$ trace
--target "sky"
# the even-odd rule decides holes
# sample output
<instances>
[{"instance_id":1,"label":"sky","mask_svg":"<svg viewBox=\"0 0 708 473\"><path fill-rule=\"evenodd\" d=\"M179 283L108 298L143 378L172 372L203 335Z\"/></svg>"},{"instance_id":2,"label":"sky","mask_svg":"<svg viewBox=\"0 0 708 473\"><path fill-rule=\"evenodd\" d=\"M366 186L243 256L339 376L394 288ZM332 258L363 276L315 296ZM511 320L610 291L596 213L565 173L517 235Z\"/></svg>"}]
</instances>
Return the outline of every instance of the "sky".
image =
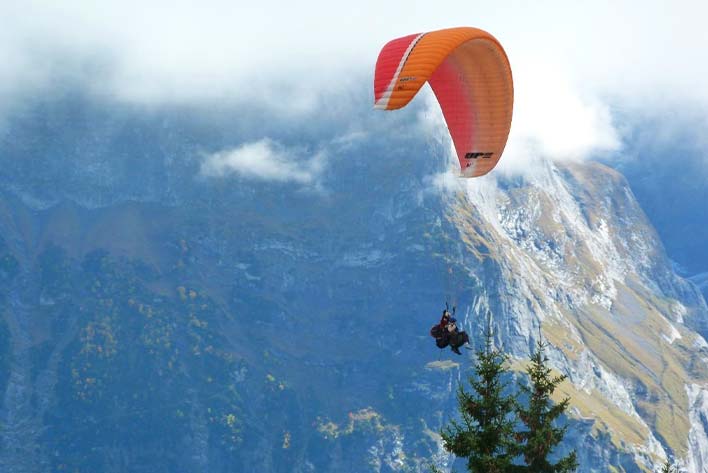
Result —
<instances>
[{"instance_id":1,"label":"sky","mask_svg":"<svg viewBox=\"0 0 708 473\"><path fill-rule=\"evenodd\" d=\"M0 36L0 121L11 115L16 104L37 96L51 96L68 83L77 85L88 95L97 99L156 107L175 104L224 105L258 107L286 121L318 120L324 107L350 107L351 91L370 86L377 54L388 40L408 34L455 26L473 26L489 31L502 43L510 59L515 81L515 109L511 135L503 163L512 168L523 163L529 154L538 153L557 159L583 159L602 153L622 153L625 129L622 116L659 114L686 108L704 127L708 111L708 37L705 33L708 3L699 1L606 1L580 2L558 1L376 1L338 2L307 0L292 2L267 0L141 1L0 1L0 17L4 19ZM257 155L271 161L281 154L280 145L263 138L210 158L207 173L227 169L230 163L251 167L254 176L266 176L259 169ZM428 89L416 100L434 110ZM307 181L311 175L294 173L294 180ZM312 157L313 168L316 172L318 159Z\"/></svg>"}]
</instances>

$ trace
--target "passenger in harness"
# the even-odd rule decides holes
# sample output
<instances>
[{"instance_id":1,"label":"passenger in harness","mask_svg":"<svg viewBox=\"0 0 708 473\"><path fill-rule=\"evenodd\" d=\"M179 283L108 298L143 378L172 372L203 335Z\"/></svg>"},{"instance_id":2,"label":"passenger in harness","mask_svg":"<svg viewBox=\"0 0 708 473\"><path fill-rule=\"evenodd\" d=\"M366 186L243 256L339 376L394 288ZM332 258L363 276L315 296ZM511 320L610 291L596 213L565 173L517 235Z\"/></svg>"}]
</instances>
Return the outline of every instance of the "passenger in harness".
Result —
<instances>
[{"instance_id":1,"label":"passenger in harness","mask_svg":"<svg viewBox=\"0 0 708 473\"><path fill-rule=\"evenodd\" d=\"M452 351L461 356L459 349L464 344L469 342L469 337L465 332L458 329L454 315L457 308L453 306L451 314L446 303L446 309L442 311L442 316L440 322L432 327L429 334L435 339L438 348L443 349L449 345Z\"/></svg>"}]
</instances>

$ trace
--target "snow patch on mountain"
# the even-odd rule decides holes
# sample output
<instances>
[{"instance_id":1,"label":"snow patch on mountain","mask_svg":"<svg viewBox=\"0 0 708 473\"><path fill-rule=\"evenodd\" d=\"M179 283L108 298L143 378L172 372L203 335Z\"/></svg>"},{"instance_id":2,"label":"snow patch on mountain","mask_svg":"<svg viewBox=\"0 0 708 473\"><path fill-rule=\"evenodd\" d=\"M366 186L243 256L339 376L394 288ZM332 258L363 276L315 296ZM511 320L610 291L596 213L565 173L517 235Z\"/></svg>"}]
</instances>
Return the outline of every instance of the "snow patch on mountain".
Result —
<instances>
[{"instance_id":1,"label":"snow patch on mountain","mask_svg":"<svg viewBox=\"0 0 708 473\"><path fill-rule=\"evenodd\" d=\"M676 328L676 327L669 323L668 325L669 331L669 333L662 333L662 337L668 342L666 343L672 344L675 340L680 339L681 339L681 335L680 333Z\"/></svg>"},{"instance_id":2,"label":"snow patch on mountain","mask_svg":"<svg viewBox=\"0 0 708 473\"><path fill-rule=\"evenodd\" d=\"M688 396L690 409L689 413L691 424L691 428L688 439L688 454L686 460L686 467L689 472L704 472L708 470L708 387L695 384L688 384L685 388Z\"/></svg>"}]
</instances>

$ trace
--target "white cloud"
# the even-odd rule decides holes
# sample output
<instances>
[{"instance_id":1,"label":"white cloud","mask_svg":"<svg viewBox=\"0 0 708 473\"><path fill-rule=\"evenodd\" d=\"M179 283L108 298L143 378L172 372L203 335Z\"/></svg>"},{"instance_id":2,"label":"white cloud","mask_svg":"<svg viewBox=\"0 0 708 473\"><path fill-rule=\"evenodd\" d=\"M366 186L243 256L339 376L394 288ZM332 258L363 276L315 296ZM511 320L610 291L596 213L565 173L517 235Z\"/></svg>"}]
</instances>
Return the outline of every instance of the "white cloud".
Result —
<instances>
[{"instance_id":1,"label":"white cloud","mask_svg":"<svg viewBox=\"0 0 708 473\"><path fill-rule=\"evenodd\" d=\"M264 181L293 182L307 186L317 187L319 178L324 167L324 153L318 153L308 159L302 158L300 150L286 148L268 139L263 139L255 142L246 143L234 149L218 152L207 156L204 160L201 167L201 175L209 177L223 177L236 174L244 178Z\"/></svg>"},{"instance_id":2,"label":"white cloud","mask_svg":"<svg viewBox=\"0 0 708 473\"><path fill-rule=\"evenodd\" d=\"M67 67L99 55L110 61L105 74L93 85L125 99L144 101L198 100L254 96L275 104L286 98L308 106L318 89L351 85L352 75L370 74L379 49L389 39L414 32L467 24L490 30L504 43L514 66L531 55L560 63L585 87L619 95L645 94L661 100L659 90L708 99L708 63L703 60L708 44L703 22L708 15L708 3L687 1L569 2L560 0L544 2L487 2L462 0L447 2L444 8L431 1L387 2L368 0L346 4L314 0L287 3L280 0L243 1L209 0L198 2L168 0L105 2L82 0L26 0L22 2L0 2L0 16L4 17L0 55L14 60L2 68L20 68L21 74L7 73L12 81L44 69L47 51L70 57Z\"/></svg>"},{"instance_id":3,"label":"white cloud","mask_svg":"<svg viewBox=\"0 0 708 473\"><path fill-rule=\"evenodd\" d=\"M563 69L538 59L529 58L515 65L515 100L512 127L504 154L496 169L502 172L515 173L524 171L534 159L541 157L559 161L583 160L599 153L620 151L621 139L615 126L608 106L596 97L585 97L563 73ZM426 88L423 92L424 110L418 114L421 131L435 141L435 152L448 156L449 168L456 172L458 164L453 146L448 134L442 113L432 92Z\"/></svg>"},{"instance_id":4,"label":"white cloud","mask_svg":"<svg viewBox=\"0 0 708 473\"><path fill-rule=\"evenodd\" d=\"M562 0L542 2L505 1L491 2L460 0L446 2L444 7L432 1L383 2L364 0L345 4L316 0L285 2L281 0L207 0L200 2L167 0L110 2L29 0L18 2L0 0L0 18L4 19L0 34L0 102L4 108L31 95L52 94L62 79L76 80L88 93L116 100L155 105L181 103L238 105L247 102L285 117L318 119L322 108L336 108L336 94L369 86L378 51L387 40L410 33L466 24L489 30L504 44L515 74L516 106L511 139L503 164L512 167L535 153L574 159L617 149L621 142L610 112L617 107L637 109L659 107L678 109L687 102L708 114L708 35L704 34L708 3L685 1L569 2Z\"/></svg>"},{"instance_id":5,"label":"white cloud","mask_svg":"<svg viewBox=\"0 0 708 473\"><path fill-rule=\"evenodd\" d=\"M531 159L542 156L558 161L577 160L588 158L598 153L619 151L621 144L620 138L612 119L608 105L595 96L589 96L581 92L564 74L562 68L544 62L540 59L530 59L517 63L515 75L516 81L514 117L507 147L499 169L514 171L527 166Z\"/></svg>"}]
</instances>

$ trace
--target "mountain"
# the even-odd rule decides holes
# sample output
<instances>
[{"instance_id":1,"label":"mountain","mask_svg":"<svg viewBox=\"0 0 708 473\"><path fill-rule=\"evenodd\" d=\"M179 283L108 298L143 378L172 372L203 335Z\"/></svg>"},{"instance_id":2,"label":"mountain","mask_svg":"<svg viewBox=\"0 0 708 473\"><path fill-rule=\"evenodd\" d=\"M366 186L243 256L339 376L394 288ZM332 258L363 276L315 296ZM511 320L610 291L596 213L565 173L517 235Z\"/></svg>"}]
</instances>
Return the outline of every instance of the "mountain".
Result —
<instances>
[{"instance_id":1,"label":"mountain","mask_svg":"<svg viewBox=\"0 0 708 473\"><path fill-rule=\"evenodd\" d=\"M0 263L2 323L0 327L1 446L2 471L163 471L361 472L426 471L431 461L446 469L454 464L441 447L437 431L456 414L455 389L468 375L471 358L438 351L427 333L447 300L456 304L464 326L478 345L487 313L491 313L497 342L513 355L518 369L540 335L550 343L553 366L570 377L562 392L572 397L571 430L564 449L577 448L582 472L649 471L669 453L683 459L688 471L703 471L708 451L706 388L706 303L696 285L675 274L660 240L621 174L598 163L556 164L539 159L525 176L494 175L467 181L442 173L446 148L412 115L374 115L355 105L319 118L317 124L264 120L259 110L148 109L93 102L72 96L30 105L7 123L0 142ZM210 155L263 140L278 151L282 174L250 177L227 166L218 176L204 171ZM308 179L288 178L285 171L293 166L308 170ZM312 156L322 156L322 166L312 166Z\"/></svg>"},{"instance_id":2,"label":"mountain","mask_svg":"<svg viewBox=\"0 0 708 473\"><path fill-rule=\"evenodd\" d=\"M554 365L571 379L564 393L572 397L577 417L594 420L593 430L605 425L611 443L633 455L633 462L647 466L660 451L668 449L679 457L688 457L688 471L702 471L705 431L701 424L690 420L699 418L705 380L705 301L696 287L674 274L656 234L639 207L623 177L602 165L591 163L561 166L547 165L526 183L499 182L487 189L476 185L455 214L458 228L466 228L490 249L502 271L491 312L509 314L508 338L502 342L518 357L529 351L529 342L539 332L555 346ZM588 450L579 448L581 465L593 464L591 458L581 458Z\"/></svg>"}]
</instances>

